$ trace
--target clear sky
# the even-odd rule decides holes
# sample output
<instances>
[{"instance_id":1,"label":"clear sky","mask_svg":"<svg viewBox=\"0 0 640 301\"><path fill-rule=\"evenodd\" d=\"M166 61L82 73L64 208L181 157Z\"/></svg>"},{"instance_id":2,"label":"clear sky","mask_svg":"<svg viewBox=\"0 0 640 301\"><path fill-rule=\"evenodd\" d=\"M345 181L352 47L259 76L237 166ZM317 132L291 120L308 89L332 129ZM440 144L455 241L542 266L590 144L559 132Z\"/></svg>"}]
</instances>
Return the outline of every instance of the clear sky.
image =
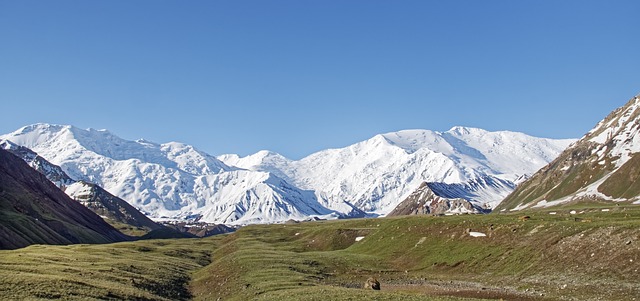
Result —
<instances>
[{"instance_id":1,"label":"clear sky","mask_svg":"<svg viewBox=\"0 0 640 301\"><path fill-rule=\"evenodd\" d=\"M160 143L174 141L188 143L211 154L236 153L244 156L266 148L296 159L322 149L341 147L387 132L416 128L444 131L456 125L523 132L535 136L555 138L577 138L640 91L640 1L503 0L381 1L371 0L213 1L52 1L0 0L0 133L8 133L28 124L40 122L74 125L83 128L107 129L125 139L143 138Z\"/></svg>"}]
</instances>

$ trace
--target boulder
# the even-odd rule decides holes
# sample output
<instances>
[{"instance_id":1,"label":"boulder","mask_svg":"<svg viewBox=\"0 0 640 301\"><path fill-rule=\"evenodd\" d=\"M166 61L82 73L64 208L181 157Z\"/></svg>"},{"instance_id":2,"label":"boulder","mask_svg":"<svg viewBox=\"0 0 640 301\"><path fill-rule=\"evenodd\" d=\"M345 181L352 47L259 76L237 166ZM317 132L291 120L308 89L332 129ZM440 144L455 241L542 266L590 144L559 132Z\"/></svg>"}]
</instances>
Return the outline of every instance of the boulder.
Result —
<instances>
[{"instance_id":1,"label":"boulder","mask_svg":"<svg viewBox=\"0 0 640 301\"><path fill-rule=\"evenodd\" d=\"M375 278L371 277L367 279L367 280L364 284L364 289L380 290L380 284L378 280Z\"/></svg>"}]
</instances>

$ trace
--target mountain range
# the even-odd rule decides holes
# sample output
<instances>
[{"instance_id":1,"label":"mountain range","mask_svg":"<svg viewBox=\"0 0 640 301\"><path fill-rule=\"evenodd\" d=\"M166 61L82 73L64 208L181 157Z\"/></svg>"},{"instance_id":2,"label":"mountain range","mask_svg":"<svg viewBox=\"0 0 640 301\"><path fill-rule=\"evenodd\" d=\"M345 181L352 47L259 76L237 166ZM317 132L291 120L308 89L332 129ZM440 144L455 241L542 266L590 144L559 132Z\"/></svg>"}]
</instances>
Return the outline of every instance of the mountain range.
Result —
<instances>
[{"instance_id":1,"label":"mountain range","mask_svg":"<svg viewBox=\"0 0 640 301\"><path fill-rule=\"evenodd\" d=\"M553 159L574 140L557 140L538 138L515 132L490 132L475 128L455 127L445 132L422 130L408 130L377 135L372 138L344 148L320 151L298 161L290 160L276 153L264 151L242 158L235 155L223 155L217 157L228 165L256 171L270 172L303 189L314 191L321 204L332 209L341 211L345 201L361 210L379 215L386 215L403 199L413 192L424 182L434 183L433 190L441 197L466 199L481 208L492 209L513 190L517 181L533 173Z\"/></svg>"},{"instance_id":2,"label":"mountain range","mask_svg":"<svg viewBox=\"0 0 640 301\"><path fill-rule=\"evenodd\" d=\"M537 138L514 132L490 132L475 128L455 127L448 131L409 130L377 135L367 140L343 148L320 151L300 160L290 160L274 152L264 151L245 157L230 154L214 157L189 145L175 142L159 144L144 140L130 141L122 139L105 130L84 130L68 125L34 124L5 135L0 138L35 151L38 155L56 165L72 178L98 185L155 219L189 220L233 225L281 222L292 219L356 217L386 215L424 182L440 197L465 199L476 207L485 210L493 209L515 188L515 184L552 160L574 140L558 140ZM58 186L69 185L61 182Z\"/></svg>"}]
</instances>

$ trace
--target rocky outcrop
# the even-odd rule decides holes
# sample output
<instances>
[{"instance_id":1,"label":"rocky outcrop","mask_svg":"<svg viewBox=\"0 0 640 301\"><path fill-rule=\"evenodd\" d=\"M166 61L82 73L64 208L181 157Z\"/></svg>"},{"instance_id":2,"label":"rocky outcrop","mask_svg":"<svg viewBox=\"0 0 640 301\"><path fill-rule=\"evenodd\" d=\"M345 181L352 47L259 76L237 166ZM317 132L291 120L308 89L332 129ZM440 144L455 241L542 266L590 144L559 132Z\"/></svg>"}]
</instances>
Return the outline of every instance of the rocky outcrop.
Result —
<instances>
[{"instance_id":1,"label":"rocky outcrop","mask_svg":"<svg viewBox=\"0 0 640 301\"><path fill-rule=\"evenodd\" d=\"M437 215L446 214L480 213L483 213L482 209L476 207L470 202L462 198L447 198L436 194L432 188L438 184L423 182L420 187L399 204L396 208L387 215L388 216L414 215L421 214Z\"/></svg>"},{"instance_id":2,"label":"rocky outcrop","mask_svg":"<svg viewBox=\"0 0 640 301\"><path fill-rule=\"evenodd\" d=\"M380 284L378 280L375 278L371 277L367 279L363 286L364 289L376 290L380 290Z\"/></svg>"},{"instance_id":3,"label":"rocky outcrop","mask_svg":"<svg viewBox=\"0 0 640 301\"><path fill-rule=\"evenodd\" d=\"M182 233L187 233L196 237L206 237L221 234L229 233L234 232L236 228L231 227L221 224L202 223L196 222L197 223L176 222L166 222L163 226L173 229Z\"/></svg>"},{"instance_id":4,"label":"rocky outcrop","mask_svg":"<svg viewBox=\"0 0 640 301\"><path fill-rule=\"evenodd\" d=\"M102 217L108 222L113 221L139 228L147 232L164 227L156 223L125 201L111 194L99 186L88 182L80 181L67 187L66 191L68 195Z\"/></svg>"}]
</instances>

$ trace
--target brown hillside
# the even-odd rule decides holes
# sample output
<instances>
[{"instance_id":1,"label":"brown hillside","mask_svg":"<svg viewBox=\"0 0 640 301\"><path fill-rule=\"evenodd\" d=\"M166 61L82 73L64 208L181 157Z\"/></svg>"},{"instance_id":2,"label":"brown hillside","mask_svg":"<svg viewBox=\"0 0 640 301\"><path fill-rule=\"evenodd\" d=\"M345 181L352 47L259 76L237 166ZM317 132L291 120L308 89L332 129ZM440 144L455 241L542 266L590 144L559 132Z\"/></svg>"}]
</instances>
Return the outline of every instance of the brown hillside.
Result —
<instances>
[{"instance_id":1,"label":"brown hillside","mask_svg":"<svg viewBox=\"0 0 640 301\"><path fill-rule=\"evenodd\" d=\"M127 236L121 233L105 222L97 215L79 203L70 199L67 195L52 183L43 175L32 168L21 159L4 150L0 149L0 249L11 249L23 247L34 244L104 243L128 240Z\"/></svg>"}]
</instances>

